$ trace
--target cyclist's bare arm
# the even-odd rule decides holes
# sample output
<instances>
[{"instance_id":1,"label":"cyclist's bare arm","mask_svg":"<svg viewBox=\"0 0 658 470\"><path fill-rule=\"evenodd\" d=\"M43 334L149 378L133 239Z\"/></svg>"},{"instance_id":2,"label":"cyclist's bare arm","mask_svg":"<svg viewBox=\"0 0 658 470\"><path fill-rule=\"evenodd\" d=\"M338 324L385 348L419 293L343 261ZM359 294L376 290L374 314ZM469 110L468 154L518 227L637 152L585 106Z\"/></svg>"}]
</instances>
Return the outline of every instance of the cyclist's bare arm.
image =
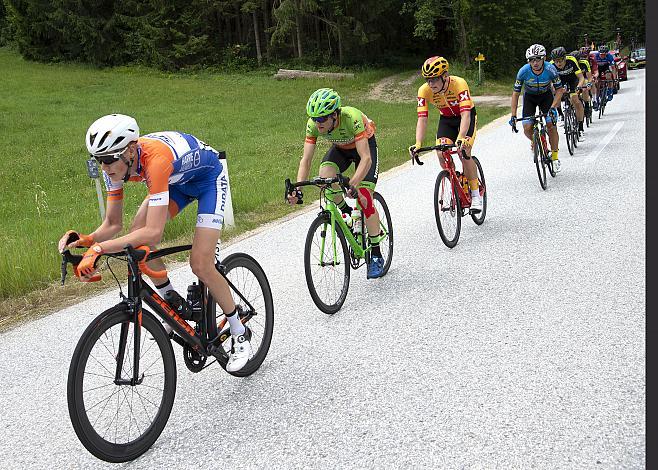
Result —
<instances>
[{"instance_id":1,"label":"cyclist's bare arm","mask_svg":"<svg viewBox=\"0 0 658 470\"><path fill-rule=\"evenodd\" d=\"M460 121L460 126L458 136L465 137L466 137L470 125L471 117L471 111L469 110L465 110L460 113L461 120Z\"/></svg>"},{"instance_id":2,"label":"cyclist's bare arm","mask_svg":"<svg viewBox=\"0 0 658 470\"><path fill-rule=\"evenodd\" d=\"M312 161L315 150L316 145L315 143L305 142L304 147L303 154L299 166L297 176L297 181L303 181L307 179L309 175ZM296 204L298 200L297 193L293 191L293 193L287 195L288 203L292 204Z\"/></svg>"},{"instance_id":3,"label":"cyclist's bare arm","mask_svg":"<svg viewBox=\"0 0 658 470\"><path fill-rule=\"evenodd\" d=\"M422 117L418 117L416 129L416 142L418 143L422 143L426 133L427 123L428 123L428 119L427 115Z\"/></svg>"},{"instance_id":4,"label":"cyclist's bare arm","mask_svg":"<svg viewBox=\"0 0 658 470\"><path fill-rule=\"evenodd\" d=\"M161 240L165 225L167 221L168 209L167 205L148 207L146 218L146 225L130 233L115 239L104 241L101 245L104 251L109 253L121 251L125 245L130 244L133 246L147 245L154 248Z\"/></svg>"},{"instance_id":5,"label":"cyclist's bare arm","mask_svg":"<svg viewBox=\"0 0 658 470\"><path fill-rule=\"evenodd\" d=\"M312 161L316 146L316 144L308 142L305 142L304 146L303 155L299 167L297 177L297 181L303 181L307 179L309 175Z\"/></svg>"},{"instance_id":6,"label":"cyclist's bare arm","mask_svg":"<svg viewBox=\"0 0 658 470\"><path fill-rule=\"evenodd\" d=\"M93 232L88 235L94 242L99 242L109 240L122 230L122 216L123 204L122 200L113 200L109 199L107 203L106 213L105 218L99 227ZM85 240L79 239L67 244L69 240L69 231L60 240L58 245L60 252L66 249L72 249L81 246L89 246Z\"/></svg>"},{"instance_id":7,"label":"cyclist's bare arm","mask_svg":"<svg viewBox=\"0 0 658 470\"><path fill-rule=\"evenodd\" d=\"M105 218L100 226L90 235L93 236L95 242L102 242L111 239L122 230L123 226L122 220L123 216L123 199L115 200L108 199Z\"/></svg>"},{"instance_id":8,"label":"cyclist's bare arm","mask_svg":"<svg viewBox=\"0 0 658 470\"><path fill-rule=\"evenodd\" d=\"M552 103L551 107L556 108L560 106L561 100L565 90L564 86L556 90L554 97L553 103Z\"/></svg>"},{"instance_id":9,"label":"cyclist's bare arm","mask_svg":"<svg viewBox=\"0 0 658 470\"><path fill-rule=\"evenodd\" d=\"M511 101L511 113L512 117L517 115L518 104L520 93L521 92L513 91Z\"/></svg>"},{"instance_id":10,"label":"cyclist's bare arm","mask_svg":"<svg viewBox=\"0 0 658 470\"><path fill-rule=\"evenodd\" d=\"M355 141L355 146L360 159L359 163L352 178L350 178L350 185L356 187L363 179L368 172L372 163L372 159L368 143L368 139L364 138Z\"/></svg>"}]
</instances>

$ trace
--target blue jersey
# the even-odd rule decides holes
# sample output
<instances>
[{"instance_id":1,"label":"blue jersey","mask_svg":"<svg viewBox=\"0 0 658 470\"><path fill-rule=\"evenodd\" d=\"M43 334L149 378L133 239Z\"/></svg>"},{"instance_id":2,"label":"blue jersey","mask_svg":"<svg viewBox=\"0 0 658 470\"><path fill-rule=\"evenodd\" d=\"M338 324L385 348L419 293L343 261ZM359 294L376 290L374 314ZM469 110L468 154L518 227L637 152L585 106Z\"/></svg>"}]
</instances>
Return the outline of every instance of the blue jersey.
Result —
<instances>
[{"instance_id":1,"label":"blue jersey","mask_svg":"<svg viewBox=\"0 0 658 470\"><path fill-rule=\"evenodd\" d=\"M598 66L599 72L606 72L610 65L615 65L614 56L609 52L602 56L599 52L594 53L594 58Z\"/></svg>"},{"instance_id":2,"label":"blue jersey","mask_svg":"<svg viewBox=\"0 0 658 470\"><path fill-rule=\"evenodd\" d=\"M514 86L514 91L521 92L522 87L525 85L524 92L530 94L541 94L550 91L550 84L552 83L555 89L563 88L558 71L553 65L545 61L542 71L538 76L532 69L529 63L519 69Z\"/></svg>"}]
</instances>

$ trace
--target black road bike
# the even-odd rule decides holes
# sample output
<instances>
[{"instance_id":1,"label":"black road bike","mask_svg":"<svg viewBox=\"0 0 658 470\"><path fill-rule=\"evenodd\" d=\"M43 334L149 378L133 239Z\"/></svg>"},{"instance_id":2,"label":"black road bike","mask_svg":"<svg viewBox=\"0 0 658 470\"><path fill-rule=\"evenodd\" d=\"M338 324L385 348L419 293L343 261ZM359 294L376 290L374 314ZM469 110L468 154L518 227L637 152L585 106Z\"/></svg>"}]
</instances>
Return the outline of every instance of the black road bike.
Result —
<instances>
[{"instance_id":1,"label":"black road bike","mask_svg":"<svg viewBox=\"0 0 658 470\"><path fill-rule=\"evenodd\" d=\"M103 255L112 274L109 258L120 259L127 263L129 276L126 296L118 280L121 302L98 315L85 330L76 346L69 369L67 392L69 415L77 436L88 451L100 459L110 462L123 462L133 460L147 451L158 438L167 423L175 398L177 373L172 341L182 346L184 362L190 371L199 372L216 362L225 370L232 344L228 322L205 285L200 281L188 286L188 300L177 297L186 304L173 307L142 279L142 273L156 277L164 277L163 272L155 272L146 265L146 261L189 250L191 245L173 247L151 252L147 247L134 248L127 244L123 252ZM243 378L253 373L262 365L269 349L273 332L274 310L271 291L265 272L255 259L243 253L235 253L216 263L216 269L227 281L252 348L252 355L243 369L229 374ZM66 250L62 256L62 285L65 281L67 264L77 266L83 257ZM158 317L173 328L168 336ZM226 419L220 412L217 419Z\"/></svg>"}]
</instances>

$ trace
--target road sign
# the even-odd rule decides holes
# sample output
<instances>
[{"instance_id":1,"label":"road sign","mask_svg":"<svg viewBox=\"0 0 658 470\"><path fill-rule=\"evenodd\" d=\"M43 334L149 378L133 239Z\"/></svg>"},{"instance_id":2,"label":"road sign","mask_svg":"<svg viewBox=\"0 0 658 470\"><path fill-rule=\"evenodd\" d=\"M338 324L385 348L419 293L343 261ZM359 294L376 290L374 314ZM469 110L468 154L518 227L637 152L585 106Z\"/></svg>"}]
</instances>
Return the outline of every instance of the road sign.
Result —
<instances>
[{"instance_id":1,"label":"road sign","mask_svg":"<svg viewBox=\"0 0 658 470\"><path fill-rule=\"evenodd\" d=\"M481 53L479 53L477 57L475 57L474 61L484 61L485 59L484 55Z\"/></svg>"}]
</instances>

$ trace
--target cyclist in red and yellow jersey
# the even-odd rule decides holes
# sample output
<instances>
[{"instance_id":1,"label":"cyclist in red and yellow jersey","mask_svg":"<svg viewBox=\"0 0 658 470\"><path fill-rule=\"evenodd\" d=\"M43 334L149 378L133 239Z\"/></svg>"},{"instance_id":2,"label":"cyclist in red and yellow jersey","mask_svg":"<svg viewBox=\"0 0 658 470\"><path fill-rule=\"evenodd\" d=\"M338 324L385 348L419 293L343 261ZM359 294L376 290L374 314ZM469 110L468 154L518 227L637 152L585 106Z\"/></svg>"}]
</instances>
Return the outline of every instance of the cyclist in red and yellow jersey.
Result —
<instances>
[{"instance_id":1,"label":"cyclist in red and yellow jersey","mask_svg":"<svg viewBox=\"0 0 658 470\"><path fill-rule=\"evenodd\" d=\"M463 165L464 173L468 180L472 199L470 210L473 214L482 210L482 201L479 191L476 165L472 159L465 159L460 155L463 149L469 158L476 134L477 120L475 106L471 97L467 82L463 78L456 76L452 76L448 73L449 63L445 58L438 56L427 59L423 64L421 72L426 81L418 90L417 109L416 143L408 149L411 151L420 148L426 132L428 120L429 102L439 109L440 115L436 137L436 144L450 144L455 143L460 151L459 155Z\"/></svg>"}]
</instances>

